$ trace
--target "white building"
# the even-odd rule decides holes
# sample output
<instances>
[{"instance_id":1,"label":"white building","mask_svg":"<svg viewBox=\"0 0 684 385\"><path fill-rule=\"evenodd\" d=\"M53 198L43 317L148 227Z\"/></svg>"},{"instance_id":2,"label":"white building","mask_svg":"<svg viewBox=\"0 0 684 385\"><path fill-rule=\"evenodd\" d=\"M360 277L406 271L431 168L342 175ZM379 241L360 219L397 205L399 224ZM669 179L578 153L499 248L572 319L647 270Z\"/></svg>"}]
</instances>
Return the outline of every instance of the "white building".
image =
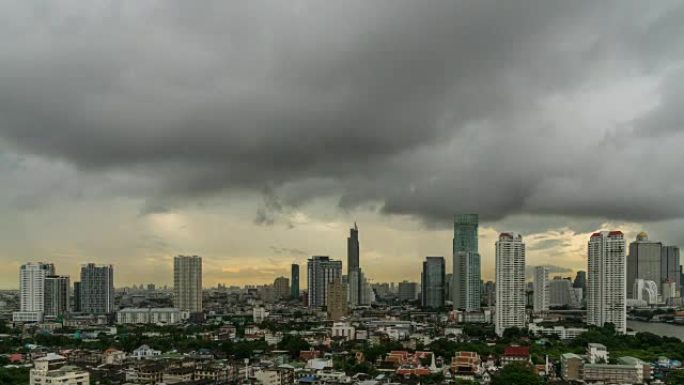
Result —
<instances>
[{"instance_id":1,"label":"white building","mask_svg":"<svg viewBox=\"0 0 684 385\"><path fill-rule=\"evenodd\" d=\"M626 329L626 276L625 253L625 242L621 231L603 231L592 234L588 244L587 317L587 323L591 325L602 326L607 323L612 323L619 332L624 333Z\"/></svg>"},{"instance_id":2,"label":"white building","mask_svg":"<svg viewBox=\"0 0 684 385\"><path fill-rule=\"evenodd\" d=\"M254 308L253 309L253 322L257 323L261 323L265 321L267 318L269 314L264 307L256 307Z\"/></svg>"},{"instance_id":3,"label":"white building","mask_svg":"<svg viewBox=\"0 0 684 385\"><path fill-rule=\"evenodd\" d=\"M562 340L568 340L573 339L584 333L589 330L586 328L580 328L559 326L547 327L540 326L535 323L530 323L528 326L528 330L536 335L541 336L556 336Z\"/></svg>"},{"instance_id":4,"label":"white building","mask_svg":"<svg viewBox=\"0 0 684 385\"><path fill-rule=\"evenodd\" d=\"M66 358L62 356L51 353L44 357L34 360L34 367L30 372L30 385L51 385L55 384L64 385L86 385L90 384L89 373L75 366L65 366Z\"/></svg>"},{"instance_id":5,"label":"white building","mask_svg":"<svg viewBox=\"0 0 684 385\"><path fill-rule=\"evenodd\" d=\"M134 358L140 360L159 356L161 355L161 351L152 349L147 345L143 345L133 351L131 355Z\"/></svg>"},{"instance_id":6,"label":"white building","mask_svg":"<svg viewBox=\"0 0 684 385\"><path fill-rule=\"evenodd\" d=\"M537 313L543 312L549 310L549 284L548 280L549 272L549 268L545 266L537 266L534 271L533 300L534 312Z\"/></svg>"},{"instance_id":7,"label":"white building","mask_svg":"<svg viewBox=\"0 0 684 385\"><path fill-rule=\"evenodd\" d=\"M605 345L597 343L589 343L587 347L586 354L588 362L592 364L601 363L608 363L609 358L609 354L607 349Z\"/></svg>"},{"instance_id":8,"label":"white building","mask_svg":"<svg viewBox=\"0 0 684 385\"><path fill-rule=\"evenodd\" d=\"M495 245L496 251L496 302L495 325L497 335L502 336L505 329L512 327L524 328L526 323L526 314L525 310L526 300L525 267L525 245L520 234L512 233L501 233Z\"/></svg>"},{"instance_id":9,"label":"white building","mask_svg":"<svg viewBox=\"0 0 684 385\"><path fill-rule=\"evenodd\" d=\"M644 303L647 305L655 305L659 302L658 299L658 286L655 282L638 278L634 280L634 284L632 290L633 295L633 299L640 303Z\"/></svg>"},{"instance_id":10,"label":"white building","mask_svg":"<svg viewBox=\"0 0 684 385\"><path fill-rule=\"evenodd\" d=\"M14 322L41 322L45 309L45 281L46 277L55 274L55 270L54 265L50 263L36 262L37 263L30 262L21 266L19 278L20 284L20 307L19 312L15 312L13 315Z\"/></svg>"},{"instance_id":11,"label":"white building","mask_svg":"<svg viewBox=\"0 0 684 385\"><path fill-rule=\"evenodd\" d=\"M179 255L174 258L174 307L181 310L192 312L201 312L203 308L202 303L202 258L198 256L187 256Z\"/></svg>"},{"instance_id":12,"label":"white building","mask_svg":"<svg viewBox=\"0 0 684 385\"><path fill-rule=\"evenodd\" d=\"M117 311L117 324L177 324L182 322L190 316L187 312L183 312L175 308L125 308Z\"/></svg>"},{"instance_id":13,"label":"white building","mask_svg":"<svg viewBox=\"0 0 684 385\"><path fill-rule=\"evenodd\" d=\"M352 326L348 323L340 322L335 322L332 327L331 331L331 335L333 338L337 337L341 337L348 341L355 339L356 330L354 326Z\"/></svg>"}]
</instances>

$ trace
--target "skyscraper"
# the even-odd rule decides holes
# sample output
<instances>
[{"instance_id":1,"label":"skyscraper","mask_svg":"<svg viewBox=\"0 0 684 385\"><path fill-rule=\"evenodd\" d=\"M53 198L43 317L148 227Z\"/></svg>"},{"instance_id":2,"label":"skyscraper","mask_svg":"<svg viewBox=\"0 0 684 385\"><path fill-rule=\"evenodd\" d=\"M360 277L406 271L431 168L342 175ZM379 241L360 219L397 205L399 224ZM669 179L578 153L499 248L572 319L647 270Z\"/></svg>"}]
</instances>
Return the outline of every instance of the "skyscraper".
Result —
<instances>
[{"instance_id":1,"label":"skyscraper","mask_svg":"<svg viewBox=\"0 0 684 385\"><path fill-rule=\"evenodd\" d=\"M577 271L575 278L573 282L573 288L577 288L586 291L587 280L587 276L585 271Z\"/></svg>"},{"instance_id":2,"label":"skyscraper","mask_svg":"<svg viewBox=\"0 0 684 385\"><path fill-rule=\"evenodd\" d=\"M550 310L549 309L549 281L548 283L549 268L545 266L536 266L534 270L533 296L534 296L533 304L534 312L538 313Z\"/></svg>"},{"instance_id":3,"label":"skyscraper","mask_svg":"<svg viewBox=\"0 0 684 385\"><path fill-rule=\"evenodd\" d=\"M481 285L480 256L478 250L478 214L464 214L455 216L454 223L453 254L453 291L452 300L455 308L469 311L480 309Z\"/></svg>"},{"instance_id":4,"label":"skyscraper","mask_svg":"<svg viewBox=\"0 0 684 385\"><path fill-rule=\"evenodd\" d=\"M414 301L417 295L417 284L418 283L414 282L404 281L398 283L398 297L401 302Z\"/></svg>"},{"instance_id":5,"label":"skyscraper","mask_svg":"<svg viewBox=\"0 0 684 385\"><path fill-rule=\"evenodd\" d=\"M552 307L560 307L567 306L573 308L580 306L580 300L577 296L577 293L572 286L573 282L568 279L564 279L559 276L555 276L549 283L549 305Z\"/></svg>"},{"instance_id":6,"label":"skyscraper","mask_svg":"<svg viewBox=\"0 0 684 385\"><path fill-rule=\"evenodd\" d=\"M365 284L363 274L361 271L359 257L360 251L360 247L358 235L358 228L355 222L354 227L350 229L350 235L347 240L347 280L349 296L348 297L349 302L352 306L356 306L364 304L364 294Z\"/></svg>"},{"instance_id":7,"label":"skyscraper","mask_svg":"<svg viewBox=\"0 0 684 385\"><path fill-rule=\"evenodd\" d=\"M421 303L423 308L434 309L438 309L444 307L445 270L445 262L443 257L439 256L428 256L423 263L423 269L421 277L421 293L422 299Z\"/></svg>"},{"instance_id":8,"label":"skyscraper","mask_svg":"<svg viewBox=\"0 0 684 385\"><path fill-rule=\"evenodd\" d=\"M300 295L299 280L299 265L297 264L292 264L291 267L291 297L294 299L298 299Z\"/></svg>"},{"instance_id":9,"label":"skyscraper","mask_svg":"<svg viewBox=\"0 0 684 385\"><path fill-rule=\"evenodd\" d=\"M636 293L633 292L635 281L639 279L656 282L660 287L661 279L661 266L662 242L657 242L649 241L648 236L644 231L637 235L636 240L629 245L629 253L627 257L627 278L626 283L628 298L636 298Z\"/></svg>"},{"instance_id":10,"label":"skyscraper","mask_svg":"<svg viewBox=\"0 0 684 385\"><path fill-rule=\"evenodd\" d=\"M274 280L273 289L275 298L278 300L289 298L291 293L290 291L290 287L288 278L284 277L279 277Z\"/></svg>"},{"instance_id":11,"label":"skyscraper","mask_svg":"<svg viewBox=\"0 0 684 385\"><path fill-rule=\"evenodd\" d=\"M201 312L203 308L202 299L202 258L199 256L187 256L179 255L174 258L174 307L180 310L196 313Z\"/></svg>"},{"instance_id":12,"label":"skyscraper","mask_svg":"<svg viewBox=\"0 0 684 385\"><path fill-rule=\"evenodd\" d=\"M74 291L73 300L73 311L76 312L81 312L81 295L80 282L74 282L73 287Z\"/></svg>"},{"instance_id":13,"label":"skyscraper","mask_svg":"<svg viewBox=\"0 0 684 385\"><path fill-rule=\"evenodd\" d=\"M16 322L42 322L45 309L45 281L46 277L55 274L55 269L53 264L40 262L30 262L21 266L19 275L20 289L19 300L20 298L20 307L19 311L13 313L13 320Z\"/></svg>"},{"instance_id":14,"label":"skyscraper","mask_svg":"<svg viewBox=\"0 0 684 385\"><path fill-rule=\"evenodd\" d=\"M328 284L337 279L341 280L342 262L337 260L332 260L327 256L314 256L307 261L307 281L308 287L307 291L308 299L307 303L310 308L318 308L326 305L327 301L327 296Z\"/></svg>"},{"instance_id":15,"label":"skyscraper","mask_svg":"<svg viewBox=\"0 0 684 385\"><path fill-rule=\"evenodd\" d=\"M98 265L90 263L81 266L80 281L80 306L81 312L89 314L107 314L114 312L114 296L113 269L112 265Z\"/></svg>"},{"instance_id":16,"label":"skyscraper","mask_svg":"<svg viewBox=\"0 0 684 385\"><path fill-rule=\"evenodd\" d=\"M50 275L45 278L45 308L44 313L46 317L57 318L67 313L71 310L70 305L70 280L69 276L64 276Z\"/></svg>"},{"instance_id":17,"label":"skyscraper","mask_svg":"<svg viewBox=\"0 0 684 385\"><path fill-rule=\"evenodd\" d=\"M665 282L675 282L678 291L682 284L681 277L680 252L678 246L665 246L662 248L661 261L661 274L660 281L655 281L660 285Z\"/></svg>"},{"instance_id":18,"label":"skyscraper","mask_svg":"<svg viewBox=\"0 0 684 385\"><path fill-rule=\"evenodd\" d=\"M617 331L624 333L626 329L626 278L625 243L622 231L602 231L592 234L588 243L588 274L587 297L587 323L591 325L602 326L607 323L612 323Z\"/></svg>"},{"instance_id":19,"label":"skyscraper","mask_svg":"<svg viewBox=\"0 0 684 385\"><path fill-rule=\"evenodd\" d=\"M526 314L525 310L526 300L525 267L525 246L519 233L501 233L495 245L496 253L495 271L496 277L496 302L495 327L497 335L502 336L505 330L512 327L524 328L526 323Z\"/></svg>"}]
</instances>

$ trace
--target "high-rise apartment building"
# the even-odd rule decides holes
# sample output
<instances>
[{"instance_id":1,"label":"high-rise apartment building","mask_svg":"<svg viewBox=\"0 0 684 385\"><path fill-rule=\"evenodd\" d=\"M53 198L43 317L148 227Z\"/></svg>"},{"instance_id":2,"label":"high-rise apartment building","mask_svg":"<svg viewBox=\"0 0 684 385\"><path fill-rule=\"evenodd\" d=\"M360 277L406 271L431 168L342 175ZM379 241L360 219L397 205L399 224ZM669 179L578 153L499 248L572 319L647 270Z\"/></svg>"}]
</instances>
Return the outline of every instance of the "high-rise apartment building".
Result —
<instances>
[{"instance_id":1,"label":"high-rise apartment building","mask_svg":"<svg viewBox=\"0 0 684 385\"><path fill-rule=\"evenodd\" d=\"M114 300L113 265L98 265L90 263L81 266L80 279L80 306L81 312L89 314L106 314L114 312Z\"/></svg>"},{"instance_id":2,"label":"high-rise apartment building","mask_svg":"<svg viewBox=\"0 0 684 385\"><path fill-rule=\"evenodd\" d=\"M626 278L625 243L622 231L602 231L592 234L588 243L588 260L587 309L587 323L591 325L602 326L607 323L612 323L619 332L624 333L626 329Z\"/></svg>"},{"instance_id":3,"label":"high-rise apartment building","mask_svg":"<svg viewBox=\"0 0 684 385\"><path fill-rule=\"evenodd\" d=\"M45 281L46 277L55 274L55 269L53 264L40 262L31 262L25 264L20 267L19 281L20 285L19 300L20 298L20 307L19 311L13 313L13 320L16 322L42 322L45 309Z\"/></svg>"},{"instance_id":4,"label":"high-rise apartment building","mask_svg":"<svg viewBox=\"0 0 684 385\"><path fill-rule=\"evenodd\" d=\"M481 279L480 256L478 250L478 232L479 220L477 214L464 214L455 216L454 223L453 254L453 289L452 300L455 309L464 309L468 311L477 310L480 308L481 295Z\"/></svg>"},{"instance_id":5,"label":"high-rise apartment building","mask_svg":"<svg viewBox=\"0 0 684 385\"><path fill-rule=\"evenodd\" d=\"M574 308L579 307L581 299L577 296L578 292L573 287L573 282L569 279L565 279L559 276L555 276L549 283L549 305L552 307L569 307Z\"/></svg>"},{"instance_id":6,"label":"high-rise apartment building","mask_svg":"<svg viewBox=\"0 0 684 385\"><path fill-rule=\"evenodd\" d=\"M307 301L309 308L317 308L326 306L327 302L327 296L328 284L337 279L341 281L342 277L342 262L338 260L333 260L326 256L314 256L307 261L307 282L308 286L307 293L308 297Z\"/></svg>"},{"instance_id":7,"label":"high-rise apartment building","mask_svg":"<svg viewBox=\"0 0 684 385\"><path fill-rule=\"evenodd\" d=\"M416 300L417 294L417 282L410 282L405 280L398 283L398 297L401 302L413 301Z\"/></svg>"},{"instance_id":8,"label":"high-rise apartment building","mask_svg":"<svg viewBox=\"0 0 684 385\"><path fill-rule=\"evenodd\" d=\"M445 262L443 256L428 256L423 263L423 269L421 277L421 293L422 299L421 304L423 308L432 309L438 309L444 307L445 271Z\"/></svg>"},{"instance_id":9,"label":"high-rise apartment building","mask_svg":"<svg viewBox=\"0 0 684 385\"><path fill-rule=\"evenodd\" d=\"M549 310L549 268L545 266L536 266L534 270L533 295L533 308L535 313L545 312Z\"/></svg>"},{"instance_id":10,"label":"high-rise apartment building","mask_svg":"<svg viewBox=\"0 0 684 385\"><path fill-rule=\"evenodd\" d=\"M275 298L278 300L286 299L290 297L290 290L289 279L285 277L279 277L274 280L273 289Z\"/></svg>"},{"instance_id":11,"label":"high-rise apartment building","mask_svg":"<svg viewBox=\"0 0 684 385\"><path fill-rule=\"evenodd\" d=\"M202 312L203 308L202 299L202 258L199 256L189 256L179 255L174 258L174 307L180 310L195 313Z\"/></svg>"},{"instance_id":12,"label":"high-rise apartment building","mask_svg":"<svg viewBox=\"0 0 684 385\"><path fill-rule=\"evenodd\" d=\"M343 284L341 279L335 278L333 281L327 284L326 297L326 303L328 319L334 321L339 321L342 317L346 315L348 310L346 297L347 289L345 284Z\"/></svg>"},{"instance_id":13,"label":"high-rise apartment building","mask_svg":"<svg viewBox=\"0 0 684 385\"><path fill-rule=\"evenodd\" d=\"M505 330L512 327L524 328L526 324L526 314L525 310L526 302L525 261L525 245L520 234L507 232L500 234L499 239L495 244L496 258L495 264L496 284L496 303L495 328L497 335L502 336Z\"/></svg>"},{"instance_id":14,"label":"high-rise apartment building","mask_svg":"<svg viewBox=\"0 0 684 385\"><path fill-rule=\"evenodd\" d=\"M300 279L299 275L300 273L298 264L292 264L291 267L291 297L294 299L298 299L300 295L300 289L299 285Z\"/></svg>"},{"instance_id":15,"label":"high-rise apartment building","mask_svg":"<svg viewBox=\"0 0 684 385\"><path fill-rule=\"evenodd\" d=\"M50 275L45 278L45 298L44 311L45 317L56 318L64 315L71 311L70 304L70 280L69 276L64 276Z\"/></svg>"},{"instance_id":16,"label":"high-rise apartment building","mask_svg":"<svg viewBox=\"0 0 684 385\"><path fill-rule=\"evenodd\" d=\"M680 252L678 246L663 246L661 257L661 274L660 281L655 281L660 285L666 282L674 282L678 291L682 284L681 277Z\"/></svg>"},{"instance_id":17,"label":"high-rise apartment building","mask_svg":"<svg viewBox=\"0 0 684 385\"><path fill-rule=\"evenodd\" d=\"M652 281L660 284L661 280L661 265L662 243L648 240L648 236L645 232L641 232L637 236L635 241L629 244L629 253L627 257L626 271L627 277L626 283L628 298L636 298L636 293L632 292L636 280L641 279L648 281Z\"/></svg>"}]
</instances>

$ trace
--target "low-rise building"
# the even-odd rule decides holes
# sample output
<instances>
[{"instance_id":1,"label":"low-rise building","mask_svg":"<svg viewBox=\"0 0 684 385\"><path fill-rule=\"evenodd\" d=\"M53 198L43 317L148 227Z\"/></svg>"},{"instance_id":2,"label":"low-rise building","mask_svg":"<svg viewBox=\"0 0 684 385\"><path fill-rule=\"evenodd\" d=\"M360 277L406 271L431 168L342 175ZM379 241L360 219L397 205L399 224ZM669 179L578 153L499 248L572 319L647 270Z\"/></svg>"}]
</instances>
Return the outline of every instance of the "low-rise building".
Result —
<instances>
[{"instance_id":1,"label":"low-rise building","mask_svg":"<svg viewBox=\"0 0 684 385\"><path fill-rule=\"evenodd\" d=\"M588 383L626 384L639 384L643 383L643 378L642 369L635 365L622 365L600 364L585 364L583 370L583 380Z\"/></svg>"},{"instance_id":2,"label":"low-rise building","mask_svg":"<svg viewBox=\"0 0 684 385\"><path fill-rule=\"evenodd\" d=\"M118 324L177 324L182 322L187 318L188 314L176 308L125 308L118 311L116 316Z\"/></svg>"},{"instance_id":3,"label":"low-rise building","mask_svg":"<svg viewBox=\"0 0 684 385\"><path fill-rule=\"evenodd\" d=\"M583 376L583 367L584 363L582 357L576 354L572 353L566 353L561 355L560 359L561 363L561 376L563 380L568 381L578 381L582 380Z\"/></svg>"},{"instance_id":4,"label":"low-rise building","mask_svg":"<svg viewBox=\"0 0 684 385\"><path fill-rule=\"evenodd\" d=\"M544 327L540 325L531 322L528 326L528 330L536 335L541 336L556 336L563 340L568 340L573 339L584 333L588 331L588 329L579 327L566 327L562 326Z\"/></svg>"},{"instance_id":5,"label":"low-rise building","mask_svg":"<svg viewBox=\"0 0 684 385\"><path fill-rule=\"evenodd\" d=\"M355 327L350 325L349 323L339 322L335 322L332 327L331 332L331 336L334 338L342 338L348 341L354 340L356 335L356 331Z\"/></svg>"},{"instance_id":6,"label":"low-rise building","mask_svg":"<svg viewBox=\"0 0 684 385\"><path fill-rule=\"evenodd\" d=\"M462 352L456 352L452 358L451 365L451 369L455 376L473 376L479 374L480 370L481 360L479 355L475 352L460 351Z\"/></svg>"},{"instance_id":7,"label":"low-rise building","mask_svg":"<svg viewBox=\"0 0 684 385\"><path fill-rule=\"evenodd\" d=\"M597 343L589 343L587 347L586 355L587 359L590 364L603 363L608 363L609 355L608 351L605 345Z\"/></svg>"},{"instance_id":8,"label":"low-rise building","mask_svg":"<svg viewBox=\"0 0 684 385\"><path fill-rule=\"evenodd\" d=\"M501 367L506 365L513 362L530 362L529 347L525 346L519 346L513 345L505 348L504 352L500 358L501 362Z\"/></svg>"},{"instance_id":9,"label":"low-rise building","mask_svg":"<svg viewBox=\"0 0 684 385\"><path fill-rule=\"evenodd\" d=\"M66 361L65 357L51 353L44 357L34 360L34 367L30 372L30 385L86 385L90 384L90 377L89 373L75 366L64 365Z\"/></svg>"},{"instance_id":10,"label":"low-rise building","mask_svg":"<svg viewBox=\"0 0 684 385\"><path fill-rule=\"evenodd\" d=\"M131 357L132 357L139 360L144 359L152 358L153 357L159 356L161 355L161 351L152 349L147 345L143 345L133 351L131 355Z\"/></svg>"}]
</instances>

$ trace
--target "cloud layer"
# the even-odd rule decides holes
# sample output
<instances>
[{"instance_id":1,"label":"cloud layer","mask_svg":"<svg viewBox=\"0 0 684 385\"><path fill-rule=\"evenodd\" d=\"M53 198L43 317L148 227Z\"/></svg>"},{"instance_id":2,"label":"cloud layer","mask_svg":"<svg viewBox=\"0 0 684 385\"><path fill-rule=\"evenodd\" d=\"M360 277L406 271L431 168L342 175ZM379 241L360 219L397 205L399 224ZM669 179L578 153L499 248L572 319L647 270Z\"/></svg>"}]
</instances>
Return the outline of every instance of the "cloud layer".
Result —
<instances>
[{"instance_id":1,"label":"cloud layer","mask_svg":"<svg viewBox=\"0 0 684 385\"><path fill-rule=\"evenodd\" d=\"M333 200L342 211L359 210L416 218L433 227L447 227L453 212L479 212L484 220L518 231L570 227L582 232L608 221L647 221L668 234L667 225L684 220L684 178L680 178L684 139L684 3L677 1L642 2L638 1L531 1L507 4L491 1L416 2L355 0L340 2L289 1L207 2L168 1L123 3L100 0L52 3L18 0L0 4L0 161L0 206L20 217L23 210L86 201L105 209L124 199L139 201L139 214L170 213L217 199L260 203L253 222L264 226L284 221L290 229L303 210L316 218L315 202ZM299 255L304 246L290 245L275 247L272 253ZM533 247L541 250L563 244L551 238Z\"/></svg>"}]
</instances>

